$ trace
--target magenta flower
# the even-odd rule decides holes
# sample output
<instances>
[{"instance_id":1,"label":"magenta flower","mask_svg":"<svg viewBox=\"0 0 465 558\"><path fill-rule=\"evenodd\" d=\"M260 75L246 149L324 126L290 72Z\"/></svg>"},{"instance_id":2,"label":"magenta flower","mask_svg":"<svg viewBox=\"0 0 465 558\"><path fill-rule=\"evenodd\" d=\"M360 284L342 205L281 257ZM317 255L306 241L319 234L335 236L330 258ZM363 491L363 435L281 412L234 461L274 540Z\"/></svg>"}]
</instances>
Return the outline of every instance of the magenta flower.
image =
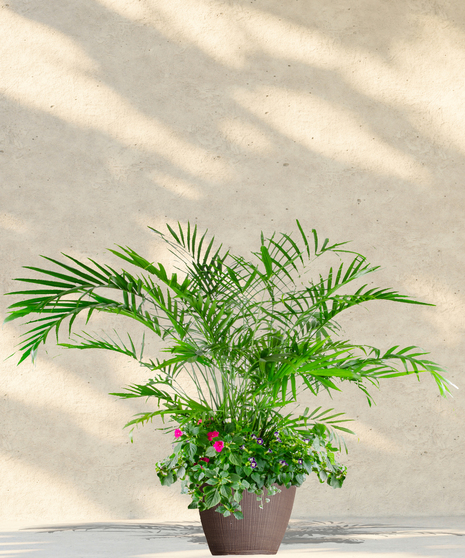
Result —
<instances>
[{"instance_id":1,"label":"magenta flower","mask_svg":"<svg viewBox=\"0 0 465 558\"><path fill-rule=\"evenodd\" d=\"M199 419L197 422L197 424L201 424L202 423L202 419Z\"/></svg>"},{"instance_id":2,"label":"magenta flower","mask_svg":"<svg viewBox=\"0 0 465 558\"><path fill-rule=\"evenodd\" d=\"M174 433L175 438L178 438L183 435L183 433L180 429L176 429Z\"/></svg>"},{"instance_id":3,"label":"magenta flower","mask_svg":"<svg viewBox=\"0 0 465 558\"><path fill-rule=\"evenodd\" d=\"M208 462L211 460L207 457L202 457L198 460L201 461Z\"/></svg>"},{"instance_id":4,"label":"magenta flower","mask_svg":"<svg viewBox=\"0 0 465 558\"><path fill-rule=\"evenodd\" d=\"M213 432L209 432L207 435L209 441L212 441L212 439L219 436L219 432L217 431L211 431Z\"/></svg>"},{"instance_id":5,"label":"magenta flower","mask_svg":"<svg viewBox=\"0 0 465 558\"><path fill-rule=\"evenodd\" d=\"M220 440L217 440L213 445L214 449L218 452L221 452L224 447L224 442Z\"/></svg>"}]
</instances>

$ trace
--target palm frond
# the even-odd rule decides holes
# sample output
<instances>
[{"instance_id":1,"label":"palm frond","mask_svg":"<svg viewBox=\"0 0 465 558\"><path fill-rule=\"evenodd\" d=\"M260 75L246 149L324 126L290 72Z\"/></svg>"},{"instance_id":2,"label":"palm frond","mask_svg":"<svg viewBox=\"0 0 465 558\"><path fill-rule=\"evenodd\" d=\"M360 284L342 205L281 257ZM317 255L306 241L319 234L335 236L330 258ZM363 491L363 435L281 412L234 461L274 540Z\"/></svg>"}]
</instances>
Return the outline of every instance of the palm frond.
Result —
<instances>
[{"instance_id":1,"label":"palm frond","mask_svg":"<svg viewBox=\"0 0 465 558\"><path fill-rule=\"evenodd\" d=\"M112 255L137 269L137 275L124 269L119 271L90 259L86 263L65 254L66 262L46 257L51 269L25 266L36 275L16 279L29 287L8 294L23 297L10 306L6 322L22 319L28 327L19 344L20 360L36 355L38 348L48 340L50 332L55 332L57 343L67 348L111 350L131 357L156 374L147 384L131 386L120 397L154 397L161 408L131 421L131 425L142 424L153 417L169 415L180 420L189 412L215 412L231 419L252 422L266 429L266 421L277 421L285 405L296 402L300 390L308 390L316 396L322 391L330 393L342 389L345 381L353 383L373 402L370 390L385 379L424 373L431 375L441 395L446 396L454 385L445 378L445 370L426 358L427 353L415 347L392 347L386 351L340 340L341 329L335 318L345 310L374 300L429 305L394 290L363 285L354 290L353 283L378 270L360 254L347 248L346 242L332 243L327 239L321 240L314 228L308 235L297 220L298 238L286 233L275 233L267 238L261 233L259 247L249 258L232 254L205 231L201 235L196 225L168 227L166 233L151 228L177 258L177 272L169 274L161 263L152 263L128 246L109 250ZM88 324L95 312L118 314L131 318L162 340L169 355L165 360L143 359L143 343L139 351L130 335L124 342L118 334L103 337L83 331L74 334L80 314ZM296 428L304 428L312 422L347 432L339 413L333 414L318 407L311 413L281 420ZM311 263L331 253L341 261L314 282L305 279ZM194 386L195 394L189 396L182 385L181 372L187 373ZM66 322L69 342L58 337Z\"/></svg>"}]
</instances>

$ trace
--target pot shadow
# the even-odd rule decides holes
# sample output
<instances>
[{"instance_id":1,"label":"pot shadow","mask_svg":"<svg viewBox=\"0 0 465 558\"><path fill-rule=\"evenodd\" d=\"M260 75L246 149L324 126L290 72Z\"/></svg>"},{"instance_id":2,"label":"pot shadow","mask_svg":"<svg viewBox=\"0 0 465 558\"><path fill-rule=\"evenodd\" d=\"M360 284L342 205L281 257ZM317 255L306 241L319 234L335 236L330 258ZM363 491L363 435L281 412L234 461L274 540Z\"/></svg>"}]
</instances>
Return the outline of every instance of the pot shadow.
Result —
<instances>
[{"instance_id":1,"label":"pot shadow","mask_svg":"<svg viewBox=\"0 0 465 558\"><path fill-rule=\"evenodd\" d=\"M287 545L318 544L334 543L339 544L362 544L369 538L376 536L385 538L394 537L402 534L430 536L445 534L443 529L423 529L418 527L383 523L375 524L362 523L358 524L351 524L344 522L322 521L296 521L289 524L281 544ZM173 523L157 523L91 522L93 523L69 524L26 528L21 530L51 533L67 531L78 531L111 532L126 533L149 540L164 538L185 538L189 543L207 544L201 524ZM456 532L447 530L447 535L460 537L465 536L465 532Z\"/></svg>"}]
</instances>

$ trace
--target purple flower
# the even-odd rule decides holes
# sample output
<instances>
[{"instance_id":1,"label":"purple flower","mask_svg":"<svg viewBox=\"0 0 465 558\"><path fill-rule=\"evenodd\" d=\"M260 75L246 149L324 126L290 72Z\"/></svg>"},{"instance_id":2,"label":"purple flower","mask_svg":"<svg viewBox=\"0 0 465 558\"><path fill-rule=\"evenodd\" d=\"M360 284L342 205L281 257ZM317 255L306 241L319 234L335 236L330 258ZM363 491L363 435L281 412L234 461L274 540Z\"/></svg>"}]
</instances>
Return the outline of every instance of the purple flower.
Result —
<instances>
[{"instance_id":1,"label":"purple flower","mask_svg":"<svg viewBox=\"0 0 465 558\"><path fill-rule=\"evenodd\" d=\"M281 439L279 437L279 432L277 431L275 431L274 434L278 442L281 442Z\"/></svg>"},{"instance_id":2,"label":"purple flower","mask_svg":"<svg viewBox=\"0 0 465 558\"><path fill-rule=\"evenodd\" d=\"M307 443L311 442L310 441L310 439L308 438L304 438L303 441Z\"/></svg>"},{"instance_id":3,"label":"purple flower","mask_svg":"<svg viewBox=\"0 0 465 558\"><path fill-rule=\"evenodd\" d=\"M268 448L267 453L273 453L271 449L269 449Z\"/></svg>"},{"instance_id":4,"label":"purple flower","mask_svg":"<svg viewBox=\"0 0 465 558\"><path fill-rule=\"evenodd\" d=\"M262 438L256 438L256 442L260 445L263 445L264 442Z\"/></svg>"},{"instance_id":5,"label":"purple flower","mask_svg":"<svg viewBox=\"0 0 465 558\"><path fill-rule=\"evenodd\" d=\"M251 436L252 439L257 439L257 436L256 435L252 433Z\"/></svg>"},{"instance_id":6,"label":"purple flower","mask_svg":"<svg viewBox=\"0 0 465 558\"><path fill-rule=\"evenodd\" d=\"M256 468L257 466L257 464L254 457L249 457L249 462L250 462L249 464L252 469Z\"/></svg>"},{"instance_id":7,"label":"purple flower","mask_svg":"<svg viewBox=\"0 0 465 558\"><path fill-rule=\"evenodd\" d=\"M298 464L301 465L303 464L303 460L302 459L298 459Z\"/></svg>"},{"instance_id":8,"label":"purple flower","mask_svg":"<svg viewBox=\"0 0 465 558\"><path fill-rule=\"evenodd\" d=\"M240 448L240 449L245 450L245 448L246 450L245 445L242 445Z\"/></svg>"},{"instance_id":9,"label":"purple flower","mask_svg":"<svg viewBox=\"0 0 465 558\"><path fill-rule=\"evenodd\" d=\"M287 466L288 465L286 461L282 460L280 460L279 463L284 466Z\"/></svg>"}]
</instances>

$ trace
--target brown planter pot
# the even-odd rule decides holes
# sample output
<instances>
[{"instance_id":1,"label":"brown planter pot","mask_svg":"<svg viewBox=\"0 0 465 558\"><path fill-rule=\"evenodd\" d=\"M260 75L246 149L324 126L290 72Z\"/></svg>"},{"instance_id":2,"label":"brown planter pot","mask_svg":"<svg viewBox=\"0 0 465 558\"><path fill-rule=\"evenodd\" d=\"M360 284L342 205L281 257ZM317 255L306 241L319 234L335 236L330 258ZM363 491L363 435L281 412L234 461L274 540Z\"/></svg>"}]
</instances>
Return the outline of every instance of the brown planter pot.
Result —
<instances>
[{"instance_id":1,"label":"brown planter pot","mask_svg":"<svg viewBox=\"0 0 465 558\"><path fill-rule=\"evenodd\" d=\"M240 503L244 517L241 521L232 515L226 518L221 514L216 512L214 508L204 511L200 511L200 517L205 535L212 555L241 555L276 554L281 543L288 525L295 497L296 487L292 486L288 489L280 485L281 492L270 497L270 503L264 503L263 509L259 508L260 503L255 494L244 491L242 499Z\"/></svg>"}]
</instances>

